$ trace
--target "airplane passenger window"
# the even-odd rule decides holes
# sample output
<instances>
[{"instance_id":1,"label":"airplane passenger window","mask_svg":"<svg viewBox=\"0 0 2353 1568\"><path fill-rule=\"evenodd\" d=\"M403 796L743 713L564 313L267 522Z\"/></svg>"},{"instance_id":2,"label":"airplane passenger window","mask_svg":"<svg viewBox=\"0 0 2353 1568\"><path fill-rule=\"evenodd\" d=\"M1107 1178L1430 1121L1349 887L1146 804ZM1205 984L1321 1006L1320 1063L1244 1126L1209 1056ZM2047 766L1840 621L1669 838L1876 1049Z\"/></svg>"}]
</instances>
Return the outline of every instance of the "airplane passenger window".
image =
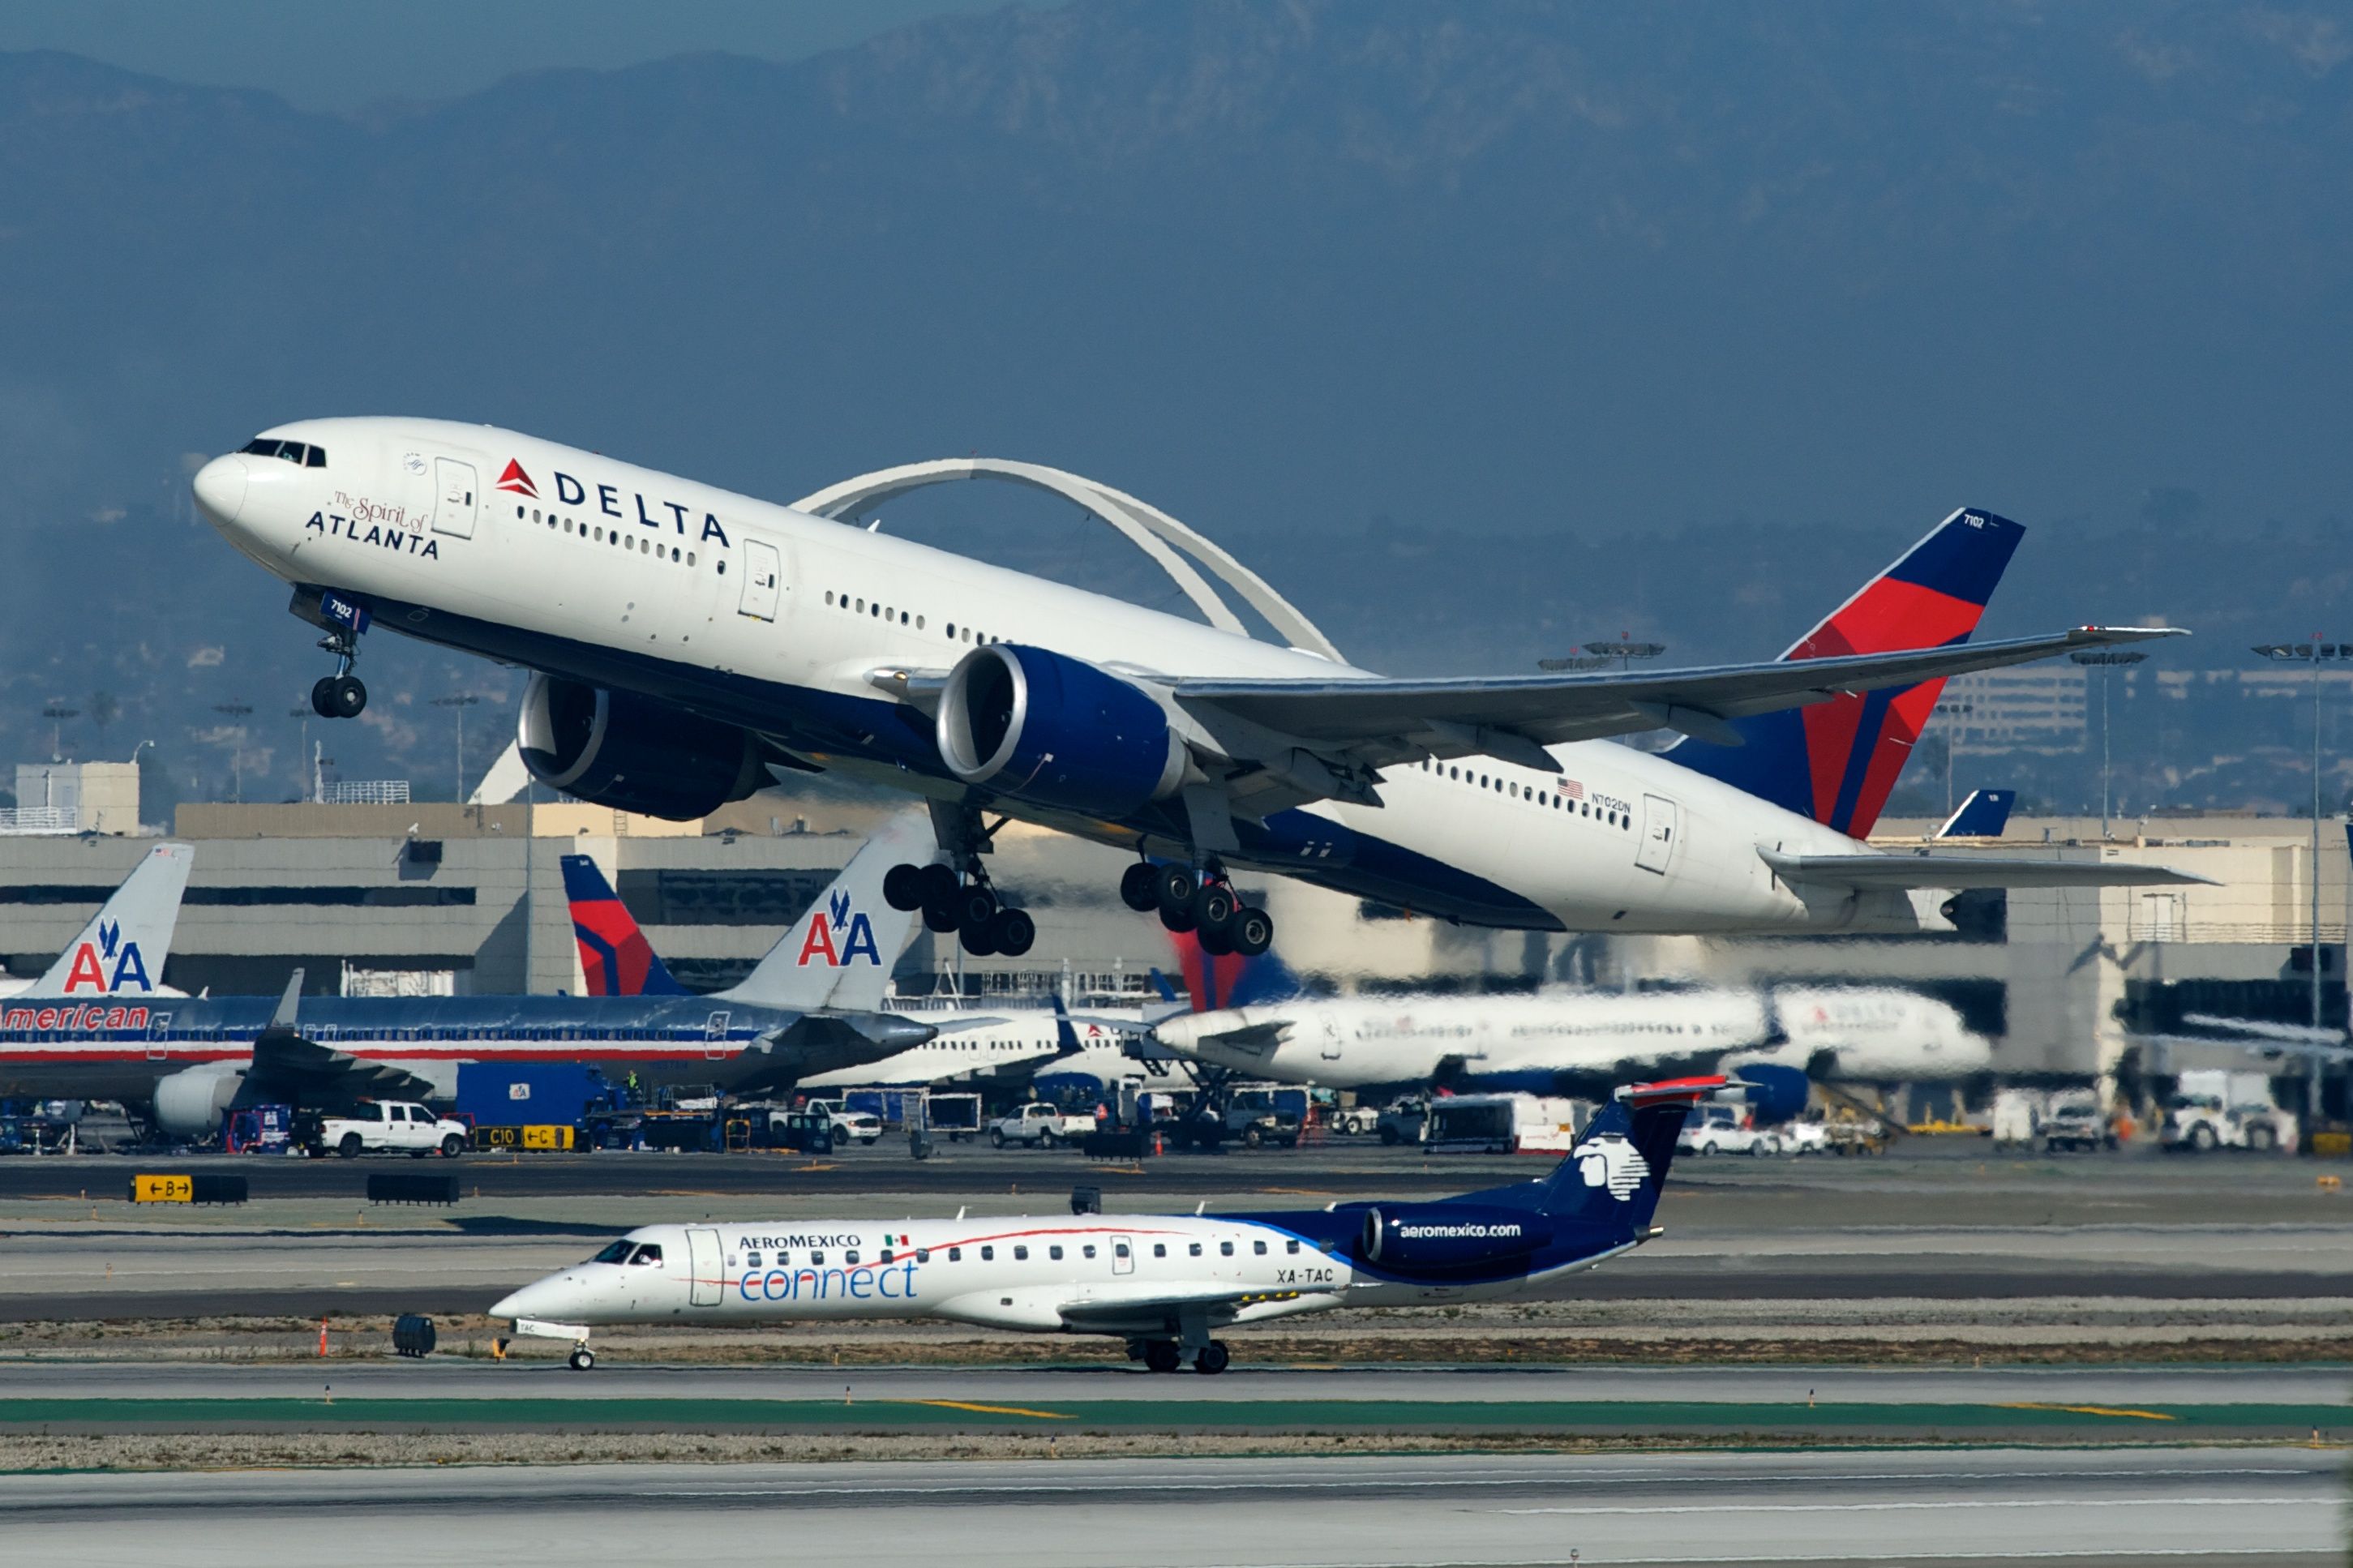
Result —
<instances>
[{"instance_id":1,"label":"airplane passenger window","mask_svg":"<svg viewBox=\"0 0 2353 1568\"><path fill-rule=\"evenodd\" d=\"M925 626L924 616L917 616L914 622L915 628L919 631L923 630Z\"/></svg>"},{"instance_id":2,"label":"airplane passenger window","mask_svg":"<svg viewBox=\"0 0 2353 1568\"><path fill-rule=\"evenodd\" d=\"M947 623L944 628L946 637L951 640L955 640L956 637L956 629L954 623Z\"/></svg>"},{"instance_id":3,"label":"airplane passenger window","mask_svg":"<svg viewBox=\"0 0 2353 1568\"><path fill-rule=\"evenodd\" d=\"M1220 1255L1228 1257L1234 1256L1235 1250L1233 1242L1228 1240L1220 1242Z\"/></svg>"},{"instance_id":4,"label":"airplane passenger window","mask_svg":"<svg viewBox=\"0 0 2353 1568\"><path fill-rule=\"evenodd\" d=\"M659 1266L662 1261L662 1251L659 1245L644 1244L639 1246L630 1260L631 1266Z\"/></svg>"},{"instance_id":5,"label":"airplane passenger window","mask_svg":"<svg viewBox=\"0 0 2353 1568\"><path fill-rule=\"evenodd\" d=\"M833 592L828 590L824 594L824 604L830 608L834 604L835 598Z\"/></svg>"},{"instance_id":6,"label":"airplane passenger window","mask_svg":"<svg viewBox=\"0 0 2353 1568\"><path fill-rule=\"evenodd\" d=\"M1286 1239L1286 1253L1296 1255L1300 1250L1300 1242L1295 1238Z\"/></svg>"},{"instance_id":7,"label":"airplane passenger window","mask_svg":"<svg viewBox=\"0 0 2353 1568\"><path fill-rule=\"evenodd\" d=\"M865 602L860 598L856 601L855 606L857 613L863 613L865 610Z\"/></svg>"},{"instance_id":8,"label":"airplane passenger window","mask_svg":"<svg viewBox=\"0 0 2353 1568\"><path fill-rule=\"evenodd\" d=\"M1013 1250L1015 1260L1027 1261L1029 1255L1029 1247L1025 1245L1016 1245Z\"/></svg>"},{"instance_id":9,"label":"airplane passenger window","mask_svg":"<svg viewBox=\"0 0 2353 1568\"><path fill-rule=\"evenodd\" d=\"M1114 1243L1113 1247L1114 1257L1121 1258L1128 1258L1131 1255L1131 1249L1129 1244L1124 1241Z\"/></svg>"},{"instance_id":10,"label":"airplane passenger window","mask_svg":"<svg viewBox=\"0 0 2353 1568\"><path fill-rule=\"evenodd\" d=\"M845 1264L851 1266L857 1265L860 1261L860 1252L856 1249L849 1249L844 1252Z\"/></svg>"},{"instance_id":11,"label":"airplane passenger window","mask_svg":"<svg viewBox=\"0 0 2353 1568\"><path fill-rule=\"evenodd\" d=\"M1266 1242L1262 1239L1256 1239L1253 1243L1253 1251L1255 1255L1262 1256L1267 1254L1269 1249Z\"/></svg>"},{"instance_id":12,"label":"airplane passenger window","mask_svg":"<svg viewBox=\"0 0 2353 1568\"><path fill-rule=\"evenodd\" d=\"M909 625L910 616L908 612L902 610L899 614L899 621L902 626Z\"/></svg>"},{"instance_id":13,"label":"airplane passenger window","mask_svg":"<svg viewBox=\"0 0 2353 1568\"><path fill-rule=\"evenodd\" d=\"M762 1254L756 1251L751 1251L744 1254L744 1266L752 1268L757 1268L762 1267Z\"/></svg>"},{"instance_id":14,"label":"airplane passenger window","mask_svg":"<svg viewBox=\"0 0 2353 1568\"><path fill-rule=\"evenodd\" d=\"M953 1247L948 1249L947 1259L951 1262L961 1261L961 1247Z\"/></svg>"},{"instance_id":15,"label":"airplane passenger window","mask_svg":"<svg viewBox=\"0 0 2353 1568\"><path fill-rule=\"evenodd\" d=\"M810 1261L813 1266L822 1267L825 1262L825 1253L821 1250L813 1250L810 1255Z\"/></svg>"},{"instance_id":16,"label":"airplane passenger window","mask_svg":"<svg viewBox=\"0 0 2353 1568\"><path fill-rule=\"evenodd\" d=\"M1203 1248L1201 1243L1196 1242L1188 1245L1188 1254L1193 1257L1200 1257L1203 1253Z\"/></svg>"},{"instance_id":17,"label":"airplane passenger window","mask_svg":"<svg viewBox=\"0 0 2353 1568\"><path fill-rule=\"evenodd\" d=\"M724 575L726 569L726 562L723 559L715 563L717 574ZM691 553L689 564L692 564L692 557Z\"/></svg>"},{"instance_id":18,"label":"airplane passenger window","mask_svg":"<svg viewBox=\"0 0 2353 1568\"><path fill-rule=\"evenodd\" d=\"M891 1264L894 1259L894 1254L893 1249L887 1247L881 1249L880 1256L880 1263L886 1265Z\"/></svg>"},{"instance_id":19,"label":"airplane passenger window","mask_svg":"<svg viewBox=\"0 0 2353 1568\"><path fill-rule=\"evenodd\" d=\"M1063 1259L1064 1250L1060 1245L1053 1245L1049 1247L1050 1259L1059 1261Z\"/></svg>"},{"instance_id":20,"label":"airplane passenger window","mask_svg":"<svg viewBox=\"0 0 2353 1568\"><path fill-rule=\"evenodd\" d=\"M930 1249L918 1247L915 1252L915 1260L919 1263L927 1263L930 1259Z\"/></svg>"},{"instance_id":21,"label":"airplane passenger window","mask_svg":"<svg viewBox=\"0 0 2353 1568\"><path fill-rule=\"evenodd\" d=\"M982 1261L994 1261L994 1247L984 1245L980 1250Z\"/></svg>"},{"instance_id":22,"label":"airplane passenger window","mask_svg":"<svg viewBox=\"0 0 2353 1568\"><path fill-rule=\"evenodd\" d=\"M1157 1258L1165 1258L1166 1255L1166 1244L1156 1243L1154 1246L1154 1256Z\"/></svg>"},{"instance_id":23,"label":"airplane passenger window","mask_svg":"<svg viewBox=\"0 0 2353 1568\"><path fill-rule=\"evenodd\" d=\"M1096 1258L1096 1247L1092 1244L1085 1244L1082 1248L1082 1253L1084 1258L1091 1259Z\"/></svg>"}]
</instances>

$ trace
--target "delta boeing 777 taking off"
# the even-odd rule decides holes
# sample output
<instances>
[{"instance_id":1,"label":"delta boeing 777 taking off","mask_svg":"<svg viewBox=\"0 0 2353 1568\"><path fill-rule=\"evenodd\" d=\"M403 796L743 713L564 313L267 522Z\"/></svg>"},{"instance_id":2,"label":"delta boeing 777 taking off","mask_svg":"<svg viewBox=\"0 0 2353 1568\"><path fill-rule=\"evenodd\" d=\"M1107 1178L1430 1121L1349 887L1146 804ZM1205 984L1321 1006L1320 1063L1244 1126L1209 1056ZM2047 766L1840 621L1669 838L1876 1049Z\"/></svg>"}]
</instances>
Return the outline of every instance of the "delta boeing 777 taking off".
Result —
<instances>
[{"instance_id":1,"label":"delta boeing 777 taking off","mask_svg":"<svg viewBox=\"0 0 2353 1568\"><path fill-rule=\"evenodd\" d=\"M338 667L312 692L322 714L356 715L367 696L352 666L372 626L533 669L519 742L536 777L579 798L675 818L696 818L794 770L831 771L928 796L950 864L902 869L886 893L976 952L1025 952L1035 929L987 884L985 812L1137 850L1122 894L1216 951L1264 952L1272 922L1235 898L1228 870L1254 867L1447 920L1504 928L1698 933L1936 929L1948 889L2187 880L2166 868L2114 862L1873 852L1862 844L1950 675L2168 633L2094 627L1972 645L1968 640L2023 531L1989 511L1957 510L1773 662L1658 672L1402 679L487 425L367 416L278 426L195 476L197 503L237 548L294 586L293 610L322 628ZM1662 727L1686 737L1662 755L1594 742Z\"/></svg>"}]
</instances>

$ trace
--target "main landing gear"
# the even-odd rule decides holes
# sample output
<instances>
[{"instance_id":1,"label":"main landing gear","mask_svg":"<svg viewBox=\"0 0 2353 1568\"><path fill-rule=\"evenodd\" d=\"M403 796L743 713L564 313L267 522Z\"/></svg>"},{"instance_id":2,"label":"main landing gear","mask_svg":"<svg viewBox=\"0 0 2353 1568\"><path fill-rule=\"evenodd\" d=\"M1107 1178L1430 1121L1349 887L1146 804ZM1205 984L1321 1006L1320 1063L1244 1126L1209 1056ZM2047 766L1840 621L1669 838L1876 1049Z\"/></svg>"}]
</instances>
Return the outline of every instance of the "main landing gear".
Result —
<instances>
[{"instance_id":1,"label":"main landing gear","mask_svg":"<svg viewBox=\"0 0 2353 1568\"><path fill-rule=\"evenodd\" d=\"M1214 955L1235 953L1254 957L1266 952L1273 940L1274 924L1265 910L1244 903L1221 868L1213 862L1204 874L1181 865L1139 862L1123 875L1119 890L1124 903L1138 912L1157 912L1165 927L1175 932L1196 931L1203 950Z\"/></svg>"},{"instance_id":2,"label":"main landing gear","mask_svg":"<svg viewBox=\"0 0 2353 1568\"><path fill-rule=\"evenodd\" d=\"M886 901L900 910L921 910L926 928L940 933L957 932L964 951L978 957L997 954L1018 958L1030 950L1036 937L1035 921L1024 910L1003 903L973 855L964 876L949 865L935 863L922 866L902 863L887 871L882 887Z\"/></svg>"},{"instance_id":3,"label":"main landing gear","mask_svg":"<svg viewBox=\"0 0 2353 1568\"><path fill-rule=\"evenodd\" d=\"M364 710L368 700L365 686L353 672L357 654L356 634L346 630L335 630L321 640L319 647L337 656L337 673L320 679L311 689L311 700L314 712L322 718L355 718Z\"/></svg>"},{"instance_id":4,"label":"main landing gear","mask_svg":"<svg viewBox=\"0 0 2353 1568\"><path fill-rule=\"evenodd\" d=\"M1129 1346L1130 1360L1142 1360L1149 1373L1172 1373L1180 1370L1188 1359L1187 1349L1175 1341L1166 1340L1133 1341ZM1222 1342L1210 1341L1190 1351L1189 1359L1194 1371L1200 1375L1215 1375L1226 1370L1231 1363L1229 1350Z\"/></svg>"}]
</instances>

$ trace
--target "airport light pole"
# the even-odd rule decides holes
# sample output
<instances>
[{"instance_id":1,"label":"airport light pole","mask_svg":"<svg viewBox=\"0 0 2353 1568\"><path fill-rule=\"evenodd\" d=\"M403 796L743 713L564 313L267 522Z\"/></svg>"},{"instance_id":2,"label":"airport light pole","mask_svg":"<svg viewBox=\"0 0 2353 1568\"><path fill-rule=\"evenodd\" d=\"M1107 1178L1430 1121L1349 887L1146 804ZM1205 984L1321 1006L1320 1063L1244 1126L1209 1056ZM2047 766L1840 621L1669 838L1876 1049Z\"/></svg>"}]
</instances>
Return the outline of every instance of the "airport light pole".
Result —
<instances>
[{"instance_id":1,"label":"airport light pole","mask_svg":"<svg viewBox=\"0 0 2353 1568\"><path fill-rule=\"evenodd\" d=\"M2311 670L2313 768L2310 859L2310 943L2308 951L2310 981L2310 1025L2316 1029L2323 1027L2323 986L2320 934L2320 849L2322 819L2321 667L2325 662L2353 660L2353 643L2325 643L2316 633L2303 642L2253 646L2255 655L2275 662L2308 662ZM2320 1116L2321 1061L2316 1055L2306 1058L2306 1127L2316 1124Z\"/></svg>"},{"instance_id":2,"label":"airport light pole","mask_svg":"<svg viewBox=\"0 0 2353 1568\"><path fill-rule=\"evenodd\" d=\"M480 703L480 697L473 694L455 694L431 700L433 706L452 710L456 719L456 747L457 784L455 799L461 805L465 803L464 778L464 712L466 708Z\"/></svg>"},{"instance_id":3,"label":"airport light pole","mask_svg":"<svg viewBox=\"0 0 2353 1568\"><path fill-rule=\"evenodd\" d=\"M42 714L53 721L52 763L62 762L61 731L63 722L79 715L80 709L60 701L53 701L43 708Z\"/></svg>"},{"instance_id":4,"label":"airport light pole","mask_svg":"<svg viewBox=\"0 0 2353 1568\"><path fill-rule=\"evenodd\" d=\"M254 711L252 705L239 701L213 704L215 711L229 719L234 728L235 737L232 746L233 801L241 804L241 777L243 745L247 737L243 721Z\"/></svg>"},{"instance_id":5,"label":"airport light pole","mask_svg":"<svg viewBox=\"0 0 2353 1568\"><path fill-rule=\"evenodd\" d=\"M2110 681L2114 668L2137 664L2147 658L2146 653L2131 650L2094 649L2078 651L2070 655L2071 660L2080 666L2098 667L2101 694L2102 774L2101 829L2103 841L2108 837L2111 812Z\"/></svg>"}]
</instances>

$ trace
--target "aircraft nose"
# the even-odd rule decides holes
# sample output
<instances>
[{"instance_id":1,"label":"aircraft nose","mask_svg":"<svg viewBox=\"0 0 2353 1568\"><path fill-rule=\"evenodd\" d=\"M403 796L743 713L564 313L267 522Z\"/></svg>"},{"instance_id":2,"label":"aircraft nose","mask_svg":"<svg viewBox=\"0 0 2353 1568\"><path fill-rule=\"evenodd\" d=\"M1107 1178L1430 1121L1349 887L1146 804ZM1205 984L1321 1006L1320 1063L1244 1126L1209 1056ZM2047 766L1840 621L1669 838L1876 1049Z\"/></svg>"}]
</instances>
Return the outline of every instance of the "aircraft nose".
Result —
<instances>
[{"instance_id":1,"label":"aircraft nose","mask_svg":"<svg viewBox=\"0 0 2353 1568\"><path fill-rule=\"evenodd\" d=\"M502 1298L490 1308L488 1315L499 1319L535 1318L552 1315L562 1293L558 1279L545 1279L524 1286Z\"/></svg>"},{"instance_id":2,"label":"aircraft nose","mask_svg":"<svg viewBox=\"0 0 2353 1568\"><path fill-rule=\"evenodd\" d=\"M244 503L250 471L242 458L232 454L215 458L197 471L191 484L199 505L216 526L225 526L235 521Z\"/></svg>"}]
</instances>

